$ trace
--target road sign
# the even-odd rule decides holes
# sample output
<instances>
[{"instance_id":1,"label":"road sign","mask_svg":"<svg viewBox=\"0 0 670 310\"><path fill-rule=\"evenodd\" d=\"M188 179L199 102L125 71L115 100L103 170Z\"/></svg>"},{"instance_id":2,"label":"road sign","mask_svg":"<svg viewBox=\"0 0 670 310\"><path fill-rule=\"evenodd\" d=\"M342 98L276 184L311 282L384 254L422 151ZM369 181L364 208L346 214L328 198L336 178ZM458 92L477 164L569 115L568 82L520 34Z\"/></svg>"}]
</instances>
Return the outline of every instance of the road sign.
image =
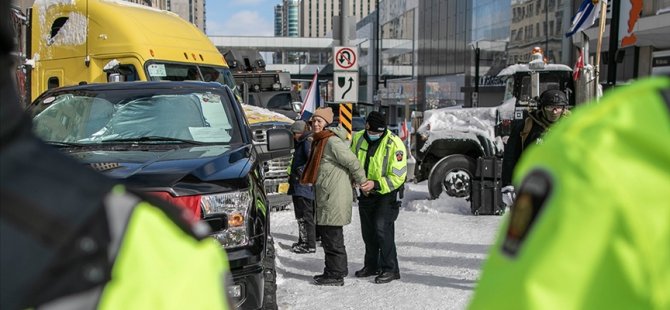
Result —
<instances>
[{"instance_id":1,"label":"road sign","mask_svg":"<svg viewBox=\"0 0 670 310\"><path fill-rule=\"evenodd\" d=\"M334 71L358 71L357 52L357 47L336 46L332 48L334 57L333 60L334 67Z\"/></svg>"},{"instance_id":2,"label":"road sign","mask_svg":"<svg viewBox=\"0 0 670 310\"><path fill-rule=\"evenodd\" d=\"M358 100L358 72L339 72L335 71L334 74L334 102L352 103L356 103Z\"/></svg>"}]
</instances>

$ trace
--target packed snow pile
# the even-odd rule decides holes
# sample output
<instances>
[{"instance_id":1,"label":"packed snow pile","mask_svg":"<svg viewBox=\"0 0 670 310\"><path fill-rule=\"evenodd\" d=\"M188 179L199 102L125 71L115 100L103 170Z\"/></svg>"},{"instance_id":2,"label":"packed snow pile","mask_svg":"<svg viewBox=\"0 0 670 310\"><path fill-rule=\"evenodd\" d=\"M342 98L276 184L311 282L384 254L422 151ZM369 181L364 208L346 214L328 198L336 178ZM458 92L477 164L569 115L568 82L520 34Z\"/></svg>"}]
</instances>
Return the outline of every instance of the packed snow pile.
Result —
<instances>
[{"instance_id":1,"label":"packed snow pile","mask_svg":"<svg viewBox=\"0 0 670 310\"><path fill-rule=\"evenodd\" d=\"M462 198L452 197L444 193L438 198L434 200L430 200L430 195L428 194L425 182L423 182L418 184L406 183L405 188L405 194L402 203L403 210L408 211L427 213L448 213L466 215L471 215L470 202Z\"/></svg>"},{"instance_id":2,"label":"packed snow pile","mask_svg":"<svg viewBox=\"0 0 670 310\"><path fill-rule=\"evenodd\" d=\"M501 105L496 107L478 108L443 108L424 111L424 120L418 129L419 134L428 138L421 151L426 151L433 141L444 139L461 140L470 140L480 143L477 137L480 136L484 137L495 143L498 148L502 149L503 145L501 140L495 136L496 115L498 115L503 118L509 118L513 113L514 106L516 99L512 98L507 100Z\"/></svg>"},{"instance_id":3,"label":"packed snow pile","mask_svg":"<svg viewBox=\"0 0 670 310\"><path fill-rule=\"evenodd\" d=\"M430 201L426 182L415 184L407 183L400 213L395 223L395 236L401 279L385 284L374 284L374 277L356 278L353 273L363 267L365 248L362 238L358 207L354 203L352 223L343 227L349 274L344 280L344 287L322 287L313 284L312 276L324 272L324 251L317 244L317 252L312 254L296 254L291 251L291 244L297 240L298 226L293 211L271 212L271 221L276 253L277 287L278 309L297 310L312 309L466 309L477 284L481 269L504 217L498 216L474 216L469 213L469 204L463 199L442 198Z\"/></svg>"}]
</instances>

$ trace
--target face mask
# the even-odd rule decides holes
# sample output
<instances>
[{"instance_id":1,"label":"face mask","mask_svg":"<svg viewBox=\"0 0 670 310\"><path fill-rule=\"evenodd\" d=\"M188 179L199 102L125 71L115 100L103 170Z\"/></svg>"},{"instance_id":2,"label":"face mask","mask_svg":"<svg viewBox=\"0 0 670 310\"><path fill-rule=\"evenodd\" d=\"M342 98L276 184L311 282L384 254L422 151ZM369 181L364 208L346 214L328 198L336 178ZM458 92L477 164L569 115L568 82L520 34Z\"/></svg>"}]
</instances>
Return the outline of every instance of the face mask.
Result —
<instances>
[{"instance_id":1,"label":"face mask","mask_svg":"<svg viewBox=\"0 0 670 310\"><path fill-rule=\"evenodd\" d=\"M372 141L376 141L380 139L381 137L381 135L372 135L368 134L368 138Z\"/></svg>"}]
</instances>

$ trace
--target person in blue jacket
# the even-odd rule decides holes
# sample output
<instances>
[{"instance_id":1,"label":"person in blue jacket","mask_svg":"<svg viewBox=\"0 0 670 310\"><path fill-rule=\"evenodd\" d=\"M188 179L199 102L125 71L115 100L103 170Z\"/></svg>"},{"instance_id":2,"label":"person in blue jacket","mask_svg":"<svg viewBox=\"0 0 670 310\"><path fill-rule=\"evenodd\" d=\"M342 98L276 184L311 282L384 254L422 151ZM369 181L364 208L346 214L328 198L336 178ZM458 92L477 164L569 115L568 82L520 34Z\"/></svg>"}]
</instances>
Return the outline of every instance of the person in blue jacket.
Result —
<instances>
[{"instance_id":1,"label":"person in blue jacket","mask_svg":"<svg viewBox=\"0 0 670 310\"><path fill-rule=\"evenodd\" d=\"M295 142L294 145L295 150L290 169L288 194L292 196L293 205L296 219L298 223L299 233L298 242L293 244L292 251L299 254L312 253L316 253L315 213L314 194L313 185L300 184L300 180L306 164L309 158L311 147L311 132L307 130L307 125L302 119L294 122L291 128Z\"/></svg>"}]
</instances>

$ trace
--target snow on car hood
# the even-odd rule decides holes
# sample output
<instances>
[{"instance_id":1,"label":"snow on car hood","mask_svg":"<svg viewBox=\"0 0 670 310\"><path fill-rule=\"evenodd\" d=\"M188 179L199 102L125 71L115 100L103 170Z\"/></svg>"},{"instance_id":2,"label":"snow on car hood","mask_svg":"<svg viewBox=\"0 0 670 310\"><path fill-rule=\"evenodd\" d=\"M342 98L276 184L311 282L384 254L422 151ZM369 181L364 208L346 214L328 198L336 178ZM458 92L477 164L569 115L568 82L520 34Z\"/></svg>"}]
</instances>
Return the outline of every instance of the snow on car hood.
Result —
<instances>
[{"instance_id":1,"label":"snow on car hood","mask_svg":"<svg viewBox=\"0 0 670 310\"><path fill-rule=\"evenodd\" d=\"M421 150L424 153L434 141L442 139L471 140L480 143L476 136L482 136L487 138L494 143L499 149L503 148L502 142L500 138L495 136L496 112L498 111L503 119L510 118L513 113L516 98L510 98L501 105L496 107L476 108L443 108L424 111L424 120L417 130L420 135L427 136L427 140Z\"/></svg>"},{"instance_id":2,"label":"snow on car hood","mask_svg":"<svg viewBox=\"0 0 670 310\"><path fill-rule=\"evenodd\" d=\"M260 107L247 104L242 104L243 109L249 123L253 125L254 124L266 122L279 122L292 124L295 121L282 114Z\"/></svg>"}]
</instances>

